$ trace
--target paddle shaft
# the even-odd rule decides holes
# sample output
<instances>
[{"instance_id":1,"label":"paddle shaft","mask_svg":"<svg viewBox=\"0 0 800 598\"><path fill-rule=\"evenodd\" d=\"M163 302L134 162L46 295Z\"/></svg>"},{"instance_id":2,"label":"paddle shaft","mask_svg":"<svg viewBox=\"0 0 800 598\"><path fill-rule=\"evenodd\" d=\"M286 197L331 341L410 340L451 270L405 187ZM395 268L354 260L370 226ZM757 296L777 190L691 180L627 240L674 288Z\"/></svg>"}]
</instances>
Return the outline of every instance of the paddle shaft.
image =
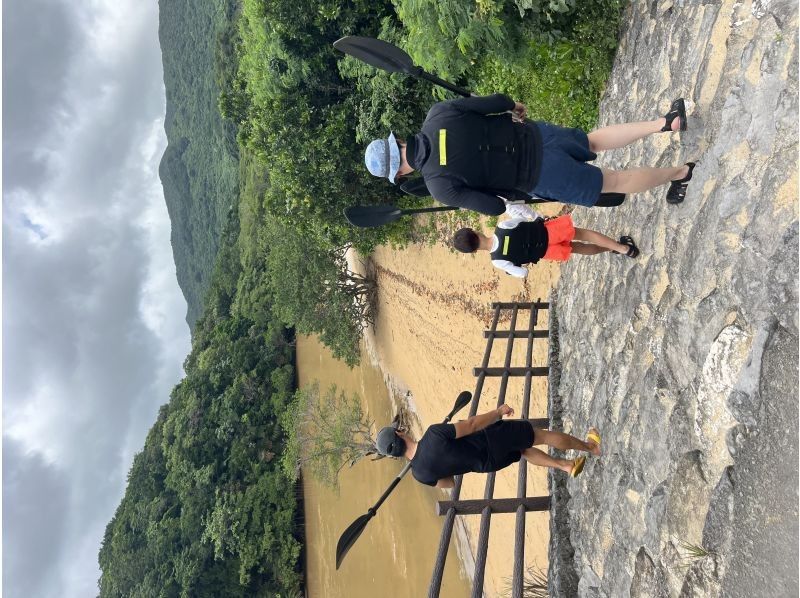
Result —
<instances>
[{"instance_id":1,"label":"paddle shaft","mask_svg":"<svg viewBox=\"0 0 800 598\"><path fill-rule=\"evenodd\" d=\"M400 210L400 215L405 215L418 213L431 212L458 210L463 208L456 206L443 206L439 207L420 208L412 209L406 209ZM550 202L551 200L540 198L533 198L521 201L509 201L508 204L514 204L523 203L528 204Z\"/></svg>"},{"instance_id":2,"label":"paddle shaft","mask_svg":"<svg viewBox=\"0 0 800 598\"><path fill-rule=\"evenodd\" d=\"M410 209L406 209L400 210L400 215L406 215L420 213L433 212L448 211L460 209L459 207L447 206L440 206L438 207L420 208Z\"/></svg>"},{"instance_id":3,"label":"paddle shaft","mask_svg":"<svg viewBox=\"0 0 800 598\"><path fill-rule=\"evenodd\" d=\"M393 491L402 479L411 468L411 462L409 461L398 474L390 485L387 489L381 496L375 504L369 511L371 513L378 510L383 503L386 499Z\"/></svg>"},{"instance_id":4,"label":"paddle shaft","mask_svg":"<svg viewBox=\"0 0 800 598\"><path fill-rule=\"evenodd\" d=\"M411 74L425 80L449 90L464 97L469 97L473 94L467 90L426 72L421 69L417 73L412 72Z\"/></svg>"}]
</instances>

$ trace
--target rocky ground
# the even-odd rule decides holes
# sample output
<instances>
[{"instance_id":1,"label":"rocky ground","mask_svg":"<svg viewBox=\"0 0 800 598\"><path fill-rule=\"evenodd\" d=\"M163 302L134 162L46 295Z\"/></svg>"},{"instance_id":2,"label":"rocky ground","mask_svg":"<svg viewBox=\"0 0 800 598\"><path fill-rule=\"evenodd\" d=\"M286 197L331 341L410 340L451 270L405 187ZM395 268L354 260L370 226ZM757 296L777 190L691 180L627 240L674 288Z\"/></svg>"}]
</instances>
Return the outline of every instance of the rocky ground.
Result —
<instances>
[{"instance_id":1,"label":"rocky ground","mask_svg":"<svg viewBox=\"0 0 800 598\"><path fill-rule=\"evenodd\" d=\"M575 224L616 235L633 234L643 253L638 260L577 257L562 268L555 313L558 370L550 385L555 419L571 430L595 425L603 432L603 457L589 462L582 477L565 483L562 475L551 479L558 506L553 514L555 553L551 552L552 595L621 597L736 596L796 596L798 592L798 197L797 4L795 0L725 1L633 1L625 15L621 44L601 110L601 123L651 119L665 112L672 99L681 95L695 102L686 133L656 136L602 156L599 164L611 168L676 165L692 159L699 162L685 202L677 207L665 204L666 188L631 197L622 208L575 209Z\"/></svg>"}]
</instances>

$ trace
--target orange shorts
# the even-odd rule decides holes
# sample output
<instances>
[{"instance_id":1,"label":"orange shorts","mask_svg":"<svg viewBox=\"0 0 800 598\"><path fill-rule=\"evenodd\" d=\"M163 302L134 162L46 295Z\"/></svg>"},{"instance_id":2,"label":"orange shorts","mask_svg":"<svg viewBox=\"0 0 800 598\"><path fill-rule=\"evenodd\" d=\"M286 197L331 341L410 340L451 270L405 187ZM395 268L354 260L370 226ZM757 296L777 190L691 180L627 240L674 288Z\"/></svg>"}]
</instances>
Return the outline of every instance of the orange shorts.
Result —
<instances>
[{"instance_id":1,"label":"orange shorts","mask_svg":"<svg viewBox=\"0 0 800 598\"><path fill-rule=\"evenodd\" d=\"M570 256L572 251L571 242L576 234L571 215L567 214L545 222L544 225L548 233L548 248L542 259L557 261L566 261Z\"/></svg>"}]
</instances>

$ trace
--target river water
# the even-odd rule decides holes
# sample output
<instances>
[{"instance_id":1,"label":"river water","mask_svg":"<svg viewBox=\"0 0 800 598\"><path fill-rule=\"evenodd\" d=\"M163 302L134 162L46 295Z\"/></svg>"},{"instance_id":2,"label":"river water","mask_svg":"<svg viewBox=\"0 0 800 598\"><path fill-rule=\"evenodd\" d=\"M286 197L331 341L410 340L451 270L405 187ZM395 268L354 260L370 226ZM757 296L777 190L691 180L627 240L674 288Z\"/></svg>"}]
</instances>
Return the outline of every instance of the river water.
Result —
<instances>
[{"instance_id":1,"label":"river water","mask_svg":"<svg viewBox=\"0 0 800 598\"><path fill-rule=\"evenodd\" d=\"M339 494L304 476L305 515L306 519L307 589L309 597L386 598L420 597L426 595L436 555L443 518L435 515L435 502L446 498L443 492L417 483L409 473L381 507L343 561L340 570L335 570L335 548L341 533L357 518L366 513L390 484L405 462L388 458L375 462L364 460L340 474ZM305 386L318 380L322 391L335 383L339 389L360 395L370 417L379 427L389 422L392 416L390 397L381 372L364 358L360 366L352 369L334 358L314 337L297 337L297 367L299 385ZM453 542L451 542L440 596L445 597L461 597L469 595L469 581L463 571Z\"/></svg>"}]
</instances>

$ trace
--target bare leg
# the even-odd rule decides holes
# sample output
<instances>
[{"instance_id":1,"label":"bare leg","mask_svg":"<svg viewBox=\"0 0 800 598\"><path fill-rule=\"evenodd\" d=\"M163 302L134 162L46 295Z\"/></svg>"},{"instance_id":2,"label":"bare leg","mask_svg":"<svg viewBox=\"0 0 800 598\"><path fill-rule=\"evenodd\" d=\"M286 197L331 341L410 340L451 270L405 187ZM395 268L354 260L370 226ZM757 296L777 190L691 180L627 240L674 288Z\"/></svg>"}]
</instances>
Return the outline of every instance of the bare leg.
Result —
<instances>
[{"instance_id":1,"label":"bare leg","mask_svg":"<svg viewBox=\"0 0 800 598\"><path fill-rule=\"evenodd\" d=\"M543 444L563 451L571 450L575 450L587 452L594 454L599 454L599 447L593 443L587 443L573 436L561 432L534 428L534 446Z\"/></svg>"},{"instance_id":2,"label":"bare leg","mask_svg":"<svg viewBox=\"0 0 800 598\"><path fill-rule=\"evenodd\" d=\"M602 169L603 179L602 192L635 193L645 191L673 180L678 180L685 177L688 173L689 167L684 165L679 167L665 168L641 168L617 171L613 170Z\"/></svg>"},{"instance_id":3,"label":"bare leg","mask_svg":"<svg viewBox=\"0 0 800 598\"><path fill-rule=\"evenodd\" d=\"M587 135L591 151L595 152L619 148L650 135L659 132L665 125L666 119L662 117L656 120L613 125L592 131ZM675 118L672 124L672 131L677 130L680 126L680 118Z\"/></svg>"},{"instance_id":4,"label":"bare leg","mask_svg":"<svg viewBox=\"0 0 800 598\"><path fill-rule=\"evenodd\" d=\"M628 250L628 246L620 243L601 233L586 229L575 227L575 239L600 248L600 250L591 252L577 251L577 253L581 253L589 255L600 253L604 251L614 251L618 253L626 254ZM572 244L574 252L577 243Z\"/></svg>"},{"instance_id":5,"label":"bare leg","mask_svg":"<svg viewBox=\"0 0 800 598\"><path fill-rule=\"evenodd\" d=\"M574 465L574 460L561 459L552 457L546 453L538 449L532 447L522 451L523 457L530 463L538 466L559 469L570 474Z\"/></svg>"},{"instance_id":6,"label":"bare leg","mask_svg":"<svg viewBox=\"0 0 800 598\"><path fill-rule=\"evenodd\" d=\"M609 249L605 248L589 243L577 242L573 241L571 244L573 254L588 255L594 255L610 251Z\"/></svg>"}]
</instances>

